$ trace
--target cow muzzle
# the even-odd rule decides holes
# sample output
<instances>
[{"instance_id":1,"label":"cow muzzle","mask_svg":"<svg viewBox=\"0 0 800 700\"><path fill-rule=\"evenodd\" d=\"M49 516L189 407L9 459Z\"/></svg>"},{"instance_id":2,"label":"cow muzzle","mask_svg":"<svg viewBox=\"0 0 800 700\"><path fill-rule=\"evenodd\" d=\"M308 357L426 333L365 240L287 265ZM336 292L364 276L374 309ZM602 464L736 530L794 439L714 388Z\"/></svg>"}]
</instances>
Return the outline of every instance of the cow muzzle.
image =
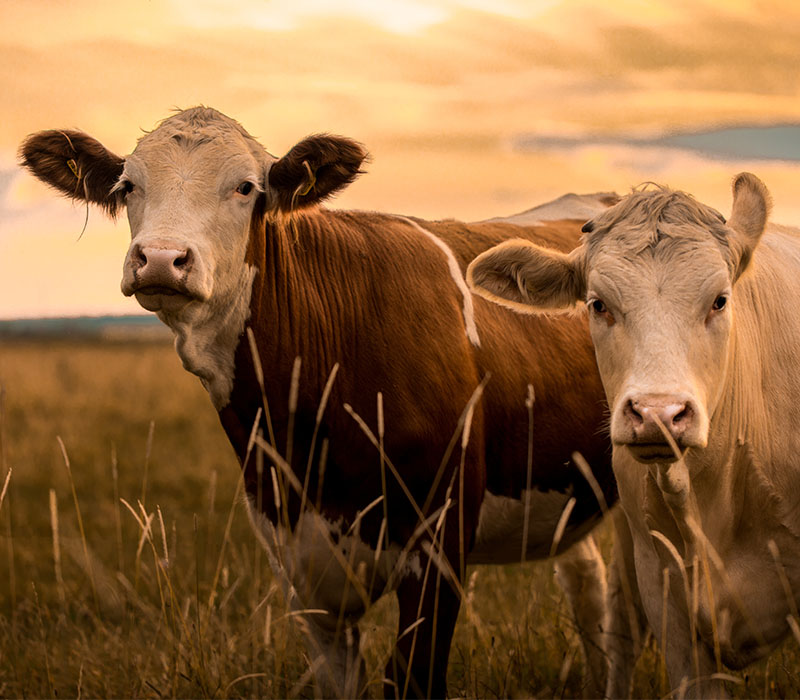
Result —
<instances>
[{"instance_id":1,"label":"cow muzzle","mask_svg":"<svg viewBox=\"0 0 800 700\"><path fill-rule=\"evenodd\" d=\"M700 409L694 400L685 395L655 394L640 394L628 397L623 403L612 424L612 438L614 442L625 446L636 460L645 463L678 461L689 447L704 447L707 441L706 430Z\"/></svg>"},{"instance_id":2,"label":"cow muzzle","mask_svg":"<svg viewBox=\"0 0 800 700\"><path fill-rule=\"evenodd\" d=\"M144 246L135 243L129 252L122 287L123 293L127 296L135 295L141 306L150 311L177 310L198 297L190 285L190 276L195 264L195 253L189 248L172 247L168 244L152 244Z\"/></svg>"}]
</instances>

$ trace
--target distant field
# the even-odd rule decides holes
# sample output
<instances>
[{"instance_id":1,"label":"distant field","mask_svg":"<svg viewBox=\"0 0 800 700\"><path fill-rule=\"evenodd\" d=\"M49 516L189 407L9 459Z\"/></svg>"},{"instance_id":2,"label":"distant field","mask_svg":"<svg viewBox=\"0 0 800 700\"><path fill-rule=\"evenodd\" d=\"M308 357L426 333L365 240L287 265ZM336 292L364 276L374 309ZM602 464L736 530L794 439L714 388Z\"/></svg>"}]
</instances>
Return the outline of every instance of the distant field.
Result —
<instances>
[{"instance_id":1,"label":"distant field","mask_svg":"<svg viewBox=\"0 0 800 700\"><path fill-rule=\"evenodd\" d=\"M254 539L241 505L234 502L239 468L200 382L183 370L169 342L35 341L0 339L0 491L9 468L13 471L0 515L0 697L314 697L314 687L307 682L308 661L292 618L286 616L281 594ZM468 569L468 596L459 619L448 678L451 693L466 697L581 697L581 658L562 595L553 582L551 563ZM734 692L741 697L798 697L800 661L795 641L789 640L770 659L750 669ZM387 599L374 607L362 625L362 644L376 688L394 635L395 601ZM659 656L650 644L637 669L635 692L638 697L660 697L669 691L661 680ZM150 519L149 538L142 539L142 524ZM229 539L223 532L233 508ZM600 535L608 553L607 532ZM59 438L70 462L68 471Z\"/></svg>"}]
</instances>

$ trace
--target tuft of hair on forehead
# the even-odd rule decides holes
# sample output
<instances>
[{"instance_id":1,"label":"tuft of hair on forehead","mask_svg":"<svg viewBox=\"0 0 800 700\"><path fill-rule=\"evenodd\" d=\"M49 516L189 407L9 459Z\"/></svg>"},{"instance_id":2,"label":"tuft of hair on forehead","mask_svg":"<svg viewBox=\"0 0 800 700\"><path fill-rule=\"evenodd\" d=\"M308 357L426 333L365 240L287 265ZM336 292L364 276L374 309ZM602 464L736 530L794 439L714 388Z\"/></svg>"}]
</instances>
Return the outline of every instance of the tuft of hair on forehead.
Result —
<instances>
[{"instance_id":1,"label":"tuft of hair on forehead","mask_svg":"<svg viewBox=\"0 0 800 700\"><path fill-rule=\"evenodd\" d=\"M139 142L155 138L162 139L171 139L179 143L190 147L210 142L231 133L237 134L252 144L258 144L259 150L264 148L247 131L239 122L215 109L202 105L180 110L160 121L153 130L144 133Z\"/></svg>"},{"instance_id":2,"label":"tuft of hair on forehead","mask_svg":"<svg viewBox=\"0 0 800 700\"><path fill-rule=\"evenodd\" d=\"M591 249L614 229L615 237L622 240L626 248L638 252L654 246L664 239L686 236L692 228L698 227L711 234L721 244L727 247L729 234L724 217L716 210L699 202L690 194L648 181L636 187L616 205L603 212L583 227L583 242Z\"/></svg>"}]
</instances>

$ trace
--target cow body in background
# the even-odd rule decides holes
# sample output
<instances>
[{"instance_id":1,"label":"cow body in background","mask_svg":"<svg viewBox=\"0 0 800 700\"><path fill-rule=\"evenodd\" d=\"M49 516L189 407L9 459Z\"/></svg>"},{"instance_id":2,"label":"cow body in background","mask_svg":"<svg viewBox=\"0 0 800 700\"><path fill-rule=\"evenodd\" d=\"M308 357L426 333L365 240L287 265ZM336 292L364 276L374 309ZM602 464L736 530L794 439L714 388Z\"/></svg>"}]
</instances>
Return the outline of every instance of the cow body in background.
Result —
<instances>
[{"instance_id":1,"label":"cow body in background","mask_svg":"<svg viewBox=\"0 0 800 700\"><path fill-rule=\"evenodd\" d=\"M567 256L523 243L507 243L482 255L470 269L472 281L487 294L542 309L564 308L585 301L611 414L614 468L634 543L628 562L633 563L647 618L663 644L671 685L681 693L703 698L727 692L714 676L727 666L738 669L766 655L796 625L800 585L800 414L796 405L800 390L800 322L795 310L800 297L800 231L766 224L771 201L765 186L755 176L744 172L734 180L732 213L729 220L683 193L661 188L637 191L587 224L584 244Z\"/></svg>"},{"instance_id":2,"label":"cow body in background","mask_svg":"<svg viewBox=\"0 0 800 700\"><path fill-rule=\"evenodd\" d=\"M397 646L387 668L387 694L444 696L446 665L467 563L510 562L544 557L576 545L561 574L577 601L578 622L587 634L595 672L602 677L599 643L604 605L603 566L591 541L581 540L602 515L597 495L571 459L576 450L586 458L608 506L617 498L603 429L605 403L584 319L523 318L470 295L462 276L468 262L485 249L511 237L523 237L567 252L578 242L580 220L534 224L431 222L379 213L326 210L318 202L355 179L366 154L358 143L334 136L308 137L280 159L270 156L239 124L211 109L197 108L178 113L141 138L134 152L123 160L82 132L44 132L31 136L22 148L22 162L40 178L73 197L94 202L113 214L126 207L132 234L121 287L173 329L183 365L203 381L243 467L250 515L294 608L324 611L304 616L318 681L325 694L353 695L365 691L356 624L370 602L389 590L397 592L400 614ZM597 211L609 202L594 198Z\"/></svg>"}]
</instances>

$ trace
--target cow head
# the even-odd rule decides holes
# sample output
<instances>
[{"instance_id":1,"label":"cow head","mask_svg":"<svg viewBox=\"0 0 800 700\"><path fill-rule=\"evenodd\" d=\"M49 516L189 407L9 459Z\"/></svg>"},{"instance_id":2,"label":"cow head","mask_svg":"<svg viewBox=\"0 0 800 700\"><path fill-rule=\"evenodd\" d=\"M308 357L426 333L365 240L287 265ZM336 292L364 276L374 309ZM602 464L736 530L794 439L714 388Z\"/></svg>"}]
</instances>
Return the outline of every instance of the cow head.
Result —
<instances>
[{"instance_id":1,"label":"cow head","mask_svg":"<svg viewBox=\"0 0 800 700\"><path fill-rule=\"evenodd\" d=\"M123 266L122 292L134 296L144 308L155 312L170 325L225 314L252 279L245 260L250 235L265 235L263 226L253 226L265 216L276 216L313 205L352 182L367 154L361 145L341 137L318 135L302 140L281 159L273 157L235 121L214 110L200 107L178 112L140 139L133 153L125 158L115 155L90 136L77 131L47 131L31 135L20 148L20 161L37 177L72 198L97 204L113 217L122 208L126 208L133 238Z\"/></svg>"},{"instance_id":2,"label":"cow head","mask_svg":"<svg viewBox=\"0 0 800 700\"><path fill-rule=\"evenodd\" d=\"M468 268L468 281L479 294L522 311L574 308L577 301L586 303L598 364L611 410L611 438L615 445L625 446L639 462L672 462L688 448L702 448L707 444L710 418L714 414L723 386L729 356L734 307L733 287L747 267L765 226L771 202L765 186L754 176L745 172L734 179L732 214L727 224L721 215L685 194L663 188L638 190L584 226L584 243L569 255L521 241L506 242L480 255Z\"/></svg>"}]
</instances>

